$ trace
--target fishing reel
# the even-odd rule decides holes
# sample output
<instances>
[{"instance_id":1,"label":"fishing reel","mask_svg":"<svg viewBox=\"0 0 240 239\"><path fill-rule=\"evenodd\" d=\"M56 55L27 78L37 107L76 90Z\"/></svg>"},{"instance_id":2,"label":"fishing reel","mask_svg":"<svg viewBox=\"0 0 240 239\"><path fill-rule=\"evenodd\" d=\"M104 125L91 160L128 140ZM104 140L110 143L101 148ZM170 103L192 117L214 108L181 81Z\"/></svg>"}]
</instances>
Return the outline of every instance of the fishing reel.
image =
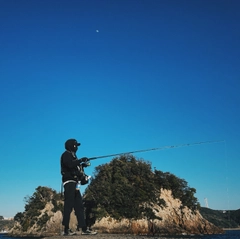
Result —
<instances>
[{"instance_id":1,"label":"fishing reel","mask_svg":"<svg viewBox=\"0 0 240 239\"><path fill-rule=\"evenodd\" d=\"M81 185L84 185L89 183L89 179L92 177L84 174L81 178L80 181Z\"/></svg>"},{"instance_id":2,"label":"fishing reel","mask_svg":"<svg viewBox=\"0 0 240 239\"><path fill-rule=\"evenodd\" d=\"M87 161L81 164L81 165L84 169L84 167L88 167L92 165L91 164L90 161Z\"/></svg>"}]
</instances>

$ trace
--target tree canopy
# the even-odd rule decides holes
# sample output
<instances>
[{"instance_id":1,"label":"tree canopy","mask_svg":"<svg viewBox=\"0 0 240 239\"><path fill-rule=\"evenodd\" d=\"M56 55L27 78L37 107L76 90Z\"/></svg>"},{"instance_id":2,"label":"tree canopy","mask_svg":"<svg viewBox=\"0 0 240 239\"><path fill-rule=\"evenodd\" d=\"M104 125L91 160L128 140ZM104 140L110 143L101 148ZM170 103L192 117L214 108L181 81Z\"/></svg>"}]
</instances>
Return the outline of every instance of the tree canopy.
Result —
<instances>
[{"instance_id":1,"label":"tree canopy","mask_svg":"<svg viewBox=\"0 0 240 239\"><path fill-rule=\"evenodd\" d=\"M32 196L27 196L23 199L25 199L25 210L23 213L19 212L15 215L14 220L19 222L22 227L23 231L25 231L35 223L36 223L40 226L43 226L49 219L49 217L46 213L43 217L39 218L40 213L41 215L41 210L44 209L45 205L49 202L53 203L54 208L51 210L55 212L58 210L62 210L63 207L61 201L61 197L59 193L52 189L51 188L39 186L33 194Z\"/></svg>"},{"instance_id":2,"label":"tree canopy","mask_svg":"<svg viewBox=\"0 0 240 239\"><path fill-rule=\"evenodd\" d=\"M124 155L113 159L110 163L109 163L96 167L93 179L87 188L84 196L86 200L92 200L97 204L97 209L96 213L98 218L104 216L108 215L114 218L119 219L123 218L136 219L145 217L149 219L155 219L156 217L153 211L153 205L165 206L164 200L160 199L160 189L162 188L172 190L174 198L178 198L183 202L183 207L186 206L194 210L198 199L194 198L195 189L188 187L187 182L170 173L164 173L158 170L152 171L150 163L143 160L142 159L138 160L132 155Z\"/></svg>"}]
</instances>

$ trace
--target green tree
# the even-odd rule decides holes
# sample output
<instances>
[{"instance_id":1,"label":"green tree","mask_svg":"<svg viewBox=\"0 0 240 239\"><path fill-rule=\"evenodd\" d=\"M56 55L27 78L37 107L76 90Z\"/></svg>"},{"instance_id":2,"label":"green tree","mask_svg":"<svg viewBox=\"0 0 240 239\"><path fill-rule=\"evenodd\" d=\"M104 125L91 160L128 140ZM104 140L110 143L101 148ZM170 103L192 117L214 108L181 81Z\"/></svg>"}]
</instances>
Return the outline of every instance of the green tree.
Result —
<instances>
[{"instance_id":1,"label":"green tree","mask_svg":"<svg viewBox=\"0 0 240 239\"><path fill-rule=\"evenodd\" d=\"M27 229L36 223L38 224L36 225L42 226L49 220L49 216L46 214L39 218L40 213L41 215L41 210L45 208L46 204L50 202L54 205L53 211L62 210L63 206L62 200L60 198L61 196L54 190L50 188L46 187L38 186L32 196L27 196L23 199L25 199L25 211L22 213L17 213L14 218L14 220L19 221L23 229L23 231L27 231Z\"/></svg>"},{"instance_id":2,"label":"green tree","mask_svg":"<svg viewBox=\"0 0 240 239\"><path fill-rule=\"evenodd\" d=\"M24 214L22 212L18 212L14 217L14 221L18 221L20 224L23 218L24 218Z\"/></svg>"},{"instance_id":3,"label":"green tree","mask_svg":"<svg viewBox=\"0 0 240 239\"><path fill-rule=\"evenodd\" d=\"M196 189L194 188L189 187L187 182L183 179L179 178L173 174L169 173L170 172L163 173L162 171L156 170L155 171L155 182L158 186L172 191L172 194L174 198L178 198L182 201L183 207L187 207L193 210L198 209L200 206L198 202L196 197L193 195L196 193Z\"/></svg>"},{"instance_id":4,"label":"green tree","mask_svg":"<svg viewBox=\"0 0 240 239\"><path fill-rule=\"evenodd\" d=\"M141 218L144 216L153 218L156 217L152 210L151 206L155 203L160 203L159 198L159 189L156 189L153 180L153 174L151 171L151 164L142 160L136 160L134 156L130 155L125 155L118 158L114 158L110 163L103 165L97 166L93 179L87 189L86 188L85 198L89 200L95 199L99 208L103 208L98 213L102 216L109 215L116 219L125 218Z\"/></svg>"},{"instance_id":5,"label":"green tree","mask_svg":"<svg viewBox=\"0 0 240 239\"><path fill-rule=\"evenodd\" d=\"M161 188L172 190L173 197L180 199L182 201L183 207L188 207L194 210L196 209L197 199L193 196L196 192L195 188L190 188L185 180L177 177L175 175L168 172L165 173L158 170L152 171L150 163L143 160L137 160L133 155L124 155L113 159L110 163L109 163L96 167L93 179L87 188L84 195L85 199L89 201L93 200L96 206L95 211L97 219L108 215L116 219L127 218L131 219L134 218L136 219L145 217L149 219L154 219L156 216L153 211L153 205L165 206L164 200L159 197Z\"/></svg>"}]
</instances>

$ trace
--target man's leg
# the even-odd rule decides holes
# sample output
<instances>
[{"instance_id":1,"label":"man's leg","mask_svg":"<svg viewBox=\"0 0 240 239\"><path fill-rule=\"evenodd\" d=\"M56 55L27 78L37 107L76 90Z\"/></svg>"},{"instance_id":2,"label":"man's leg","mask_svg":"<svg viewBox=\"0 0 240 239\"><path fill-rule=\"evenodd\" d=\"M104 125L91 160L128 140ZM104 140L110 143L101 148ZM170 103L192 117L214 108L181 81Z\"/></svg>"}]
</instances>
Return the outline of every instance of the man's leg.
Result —
<instances>
[{"instance_id":1,"label":"man's leg","mask_svg":"<svg viewBox=\"0 0 240 239\"><path fill-rule=\"evenodd\" d=\"M64 206L63 219L62 224L65 228L64 229L64 233L68 235L69 229L70 215L74 206L75 196L75 188L76 184L72 182L70 182L64 185Z\"/></svg>"},{"instance_id":2,"label":"man's leg","mask_svg":"<svg viewBox=\"0 0 240 239\"><path fill-rule=\"evenodd\" d=\"M78 222L78 230L82 229L82 234L85 235L96 235L97 233L98 232L91 231L87 229L87 227L85 219L85 215L83 203L81 193L80 195L80 191L77 191L76 194L75 202L74 207L75 212Z\"/></svg>"},{"instance_id":3,"label":"man's leg","mask_svg":"<svg viewBox=\"0 0 240 239\"><path fill-rule=\"evenodd\" d=\"M85 220L85 216L83 203L81 193L80 195L80 191L76 191L75 196L74 208L75 214L77 218L78 224L78 228L82 228L82 230L86 230L87 229Z\"/></svg>"}]
</instances>

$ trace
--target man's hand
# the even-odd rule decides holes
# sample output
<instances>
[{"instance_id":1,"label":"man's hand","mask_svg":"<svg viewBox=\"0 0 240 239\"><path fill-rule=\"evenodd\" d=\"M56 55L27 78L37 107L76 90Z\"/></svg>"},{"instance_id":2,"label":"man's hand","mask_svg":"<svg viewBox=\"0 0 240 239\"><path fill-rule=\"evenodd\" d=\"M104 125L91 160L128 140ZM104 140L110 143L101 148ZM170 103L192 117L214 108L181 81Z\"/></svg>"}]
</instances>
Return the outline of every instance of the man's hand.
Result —
<instances>
[{"instance_id":1,"label":"man's hand","mask_svg":"<svg viewBox=\"0 0 240 239\"><path fill-rule=\"evenodd\" d=\"M80 159L80 163L81 162L85 163L89 161L90 160L86 157L84 157Z\"/></svg>"},{"instance_id":2,"label":"man's hand","mask_svg":"<svg viewBox=\"0 0 240 239\"><path fill-rule=\"evenodd\" d=\"M88 161L86 162L81 164L83 168L84 167L87 167L91 165L90 161Z\"/></svg>"}]
</instances>

